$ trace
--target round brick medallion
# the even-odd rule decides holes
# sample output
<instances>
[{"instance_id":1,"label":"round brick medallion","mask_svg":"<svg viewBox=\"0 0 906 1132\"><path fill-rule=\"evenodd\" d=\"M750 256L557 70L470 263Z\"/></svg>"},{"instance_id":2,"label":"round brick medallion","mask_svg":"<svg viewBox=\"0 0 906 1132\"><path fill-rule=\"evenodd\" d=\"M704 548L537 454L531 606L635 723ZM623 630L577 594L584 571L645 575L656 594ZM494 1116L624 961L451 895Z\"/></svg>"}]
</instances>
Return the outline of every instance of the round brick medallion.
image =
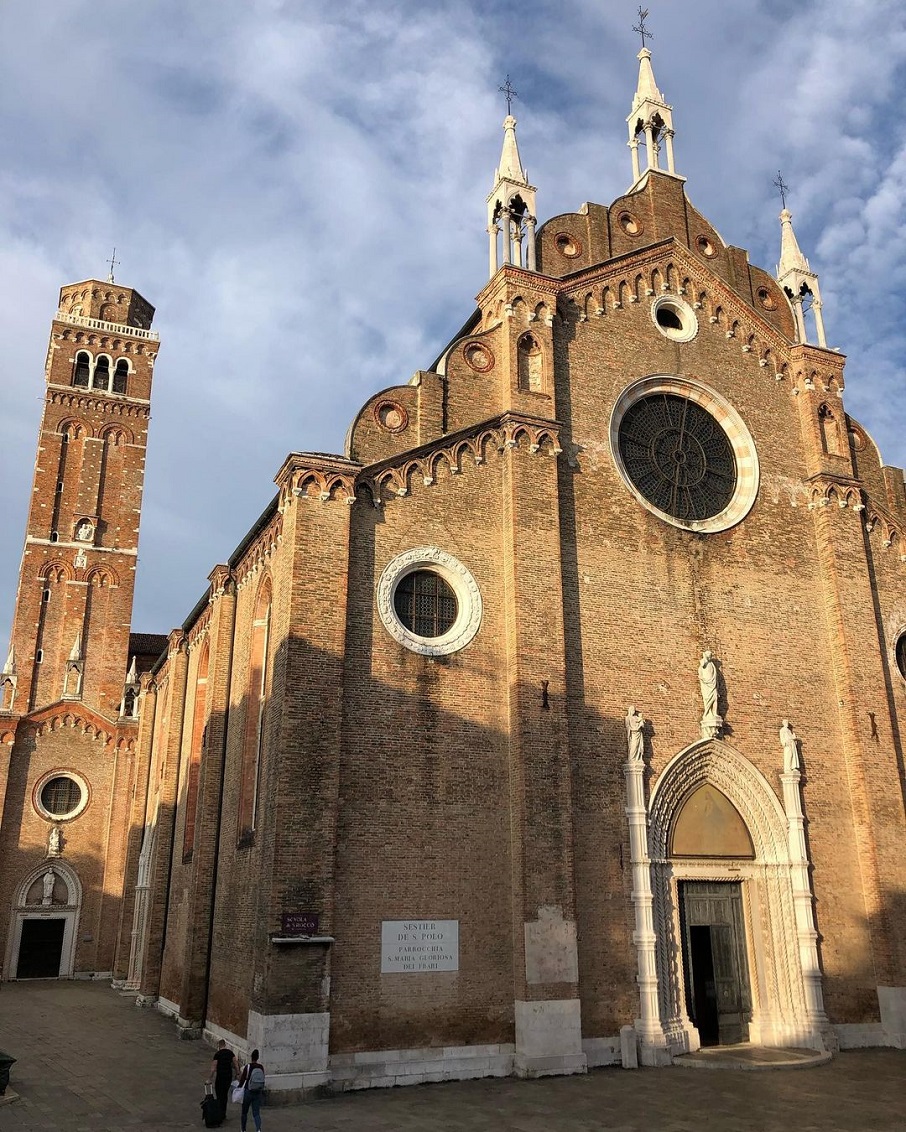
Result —
<instances>
[{"instance_id":1,"label":"round brick medallion","mask_svg":"<svg viewBox=\"0 0 906 1132\"><path fill-rule=\"evenodd\" d=\"M625 210L619 215L618 222L622 230L628 235L634 237L641 235L644 230L642 223L635 215Z\"/></svg>"},{"instance_id":2,"label":"round brick medallion","mask_svg":"<svg viewBox=\"0 0 906 1132\"><path fill-rule=\"evenodd\" d=\"M383 400L376 404L374 410L374 417L379 426L386 431L395 434L403 432L408 427L408 413L404 406L392 400Z\"/></svg>"},{"instance_id":3,"label":"round brick medallion","mask_svg":"<svg viewBox=\"0 0 906 1132\"><path fill-rule=\"evenodd\" d=\"M495 360L493 352L483 343L476 341L470 341L465 344L462 351L466 363L476 372L483 373L490 371L494 367Z\"/></svg>"},{"instance_id":4,"label":"round brick medallion","mask_svg":"<svg viewBox=\"0 0 906 1132\"><path fill-rule=\"evenodd\" d=\"M700 235L696 241L696 247L700 254L707 258L713 258L716 253L716 248L710 239L704 235Z\"/></svg>"}]
</instances>

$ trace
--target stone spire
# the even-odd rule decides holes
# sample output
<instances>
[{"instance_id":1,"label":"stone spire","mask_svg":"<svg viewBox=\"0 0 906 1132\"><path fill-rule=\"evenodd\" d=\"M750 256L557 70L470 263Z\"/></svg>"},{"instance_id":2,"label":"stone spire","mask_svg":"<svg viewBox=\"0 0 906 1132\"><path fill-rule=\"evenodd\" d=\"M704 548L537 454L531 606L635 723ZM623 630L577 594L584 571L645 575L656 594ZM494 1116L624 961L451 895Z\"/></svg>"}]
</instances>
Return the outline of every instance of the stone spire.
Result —
<instances>
[{"instance_id":1,"label":"stone spire","mask_svg":"<svg viewBox=\"0 0 906 1132\"><path fill-rule=\"evenodd\" d=\"M138 717L138 707L140 687L135 656L133 656L127 673L120 705L119 713L121 718L129 718L133 719Z\"/></svg>"},{"instance_id":2,"label":"stone spire","mask_svg":"<svg viewBox=\"0 0 906 1132\"><path fill-rule=\"evenodd\" d=\"M530 184L519 154L516 136L516 119L508 113L503 124L504 138L500 162L495 172L494 186L487 199L490 260L490 276L494 275L501 264L513 264L535 271L536 189ZM499 234L503 232L501 260Z\"/></svg>"},{"instance_id":3,"label":"stone spire","mask_svg":"<svg viewBox=\"0 0 906 1132\"><path fill-rule=\"evenodd\" d=\"M16 674L15 649L11 643L4 666L0 675L5 676L15 676Z\"/></svg>"},{"instance_id":4,"label":"stone spire","mask_svg":"<svg viewBox=\"0 0 906 1132\"><path fill-rule=\"evenodd\" d=\"M822 311L822 304L817 274L810 269L809 262L800 249L792 224L792 214L785 206L780 213L781 229L781 251L776 278L791 302L796 323L798 340L803 343L808 342L804 313L810 308L813 312L818 343L819 347L826 348L826 339Z\"/></svg>"},{"instance_id":5,"label":"stone spire","mask_svg":"<svg viewBox=\"0 0 906 1132\"><path fill-rule=\"evenodd\" d=\"M68 662L80 662L82 659L82 636L80 632L76 637L68 658Z\"/></svg>"},{"instance_id":6,"label":"stone spire","mask_svg":"<svg viewBox=\"0 0 906 1132\"><path fill-rule=\"evenodd\" d=\"M646 149L646 163L645 170L660 169L660 154L662 141L666 149L667 173L676 176L674 160L672 108L665 100L656 83L651 62L651 51L644 46L638 54L639 68L637 88L633 99L632 108L627 120L629 131L629 145L632 157L633 183L637 182L643 174L639 156L639 144L642 139Z\"/></svg>"}]
</instances>

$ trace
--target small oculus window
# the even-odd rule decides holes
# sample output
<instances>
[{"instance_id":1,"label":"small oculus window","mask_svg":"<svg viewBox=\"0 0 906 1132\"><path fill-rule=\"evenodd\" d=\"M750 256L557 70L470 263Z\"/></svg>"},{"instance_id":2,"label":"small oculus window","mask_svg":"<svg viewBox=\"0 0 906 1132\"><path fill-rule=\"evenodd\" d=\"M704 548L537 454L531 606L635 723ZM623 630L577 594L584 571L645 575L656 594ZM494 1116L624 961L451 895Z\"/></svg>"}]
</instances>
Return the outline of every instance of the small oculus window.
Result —
<instances>
[{"instance_id":1,"label":"small oculus window","mask_svg":"<svg viewBox=\"0 0 906 1132\"><path fill-rule=\"evenodd\" d=\"M89 795L87 784L81 777L70 773L50 772L37 783L34 794L35 807L42 816L51 820L67 820L78 816L86 807Z\"/></svg>"},{"instance_id":2,"label":"small oculus window","mask_svg":"<svg viewBox=\"0 0 906 1132\"><path fill-rule=\"evenodd\" d=\"M655 300L651 308L651 316L658 330L667 337L679 342L689 341L698 333L698 321L691 307L680 298L672 296L662 296Z\"/></svg>"},{"instance_id":3,"label":"small oculus window","mask_svg":"<svg viewBox=\"0 0 906 1132\"><path fill-rule=\"evenodd\" d=\"M385 568L378 583L376 596L379 616L390 635L413 652L429 656L448 655L465 647L479 630L482 614L482 601L477 583L469 570L453 556L437 547L418 547L398 555Z\"/></svg>"}]
</instances>

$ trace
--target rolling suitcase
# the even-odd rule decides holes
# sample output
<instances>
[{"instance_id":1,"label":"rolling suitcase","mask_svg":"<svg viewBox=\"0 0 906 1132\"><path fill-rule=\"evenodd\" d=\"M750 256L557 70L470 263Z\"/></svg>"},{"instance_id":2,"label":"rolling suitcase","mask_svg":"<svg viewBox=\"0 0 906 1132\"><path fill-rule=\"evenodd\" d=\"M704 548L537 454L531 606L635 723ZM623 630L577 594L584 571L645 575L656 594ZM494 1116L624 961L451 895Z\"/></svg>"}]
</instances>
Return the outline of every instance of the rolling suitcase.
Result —
<instances>
[{"instance_id":1,"label":"rolling suitcase","mask_svg":"<svg viewBox=\"0 0 906 1132\"><path fill-rule=\"evenodd\" d=\"M223 1122L219 1103L214 1094L212 1083L205 1082L205 1095L201 1103L202 1115L204 1123L207 1128L218 1128Z\"/></svg>"}]
</instances>

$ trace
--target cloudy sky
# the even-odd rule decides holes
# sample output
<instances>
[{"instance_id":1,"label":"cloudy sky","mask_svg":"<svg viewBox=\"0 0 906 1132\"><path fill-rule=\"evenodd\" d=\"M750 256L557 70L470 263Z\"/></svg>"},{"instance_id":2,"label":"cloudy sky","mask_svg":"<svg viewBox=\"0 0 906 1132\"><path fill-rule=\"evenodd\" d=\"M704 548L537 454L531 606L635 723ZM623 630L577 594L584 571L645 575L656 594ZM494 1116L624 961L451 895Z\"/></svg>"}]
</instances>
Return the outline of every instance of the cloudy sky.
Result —
<instances>
[{"instance_id":1,"label":"cloudy sky","mask_svg":"<svg viewBox=\"0 0 906 1132\"><path fill-rule=\"evenodd\" d=\"M203 591L212 565L225 560L273 494L272 478L288 450L342 451L346 426L368 395L429 365L471 312L486 275L485 199L499 155L504 104L497 87L509 73L520 96L515 109L522 157L538 190L539 219L618 196L631 181L624 126L637 76L636 4L619 0L333 0L54 0L48 4L0 3L0 485L0 647L5 651L30 491L49 326L61 284L104 274L111 249L117 247L117 278L155 304L162 348L156 369L134 628L165 632L180 623ZM782 168L800 242L820 276L829 342L848 354L846 407L872 431L887 463L906 466L906 117L900 112L906 73L906 7L898 1L650 0L655 75L675 114L677 163L690 197L729 242L748 248L752 261L773 271L779 249L778 201L771 181Z\"/></svg>"}]
</instances>

